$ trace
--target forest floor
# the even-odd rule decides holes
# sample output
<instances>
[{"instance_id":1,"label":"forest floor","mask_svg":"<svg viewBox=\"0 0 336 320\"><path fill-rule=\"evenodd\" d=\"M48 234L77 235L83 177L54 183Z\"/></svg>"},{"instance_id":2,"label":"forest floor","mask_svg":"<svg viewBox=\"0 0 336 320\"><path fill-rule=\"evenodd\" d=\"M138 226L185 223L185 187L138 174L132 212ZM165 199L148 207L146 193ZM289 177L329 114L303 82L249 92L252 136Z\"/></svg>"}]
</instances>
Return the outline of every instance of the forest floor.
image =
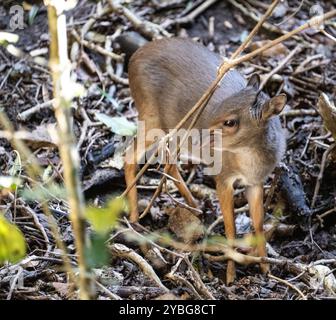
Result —
<instances>
[{"instance_id":1,"label":"forest floor","mask_svg":"<svg viewBox=\"0 0 336 320\"><path fill-rule=\"evenodd\" d=\"M114 253L106 266L95 269L98 281L108 290L99 288L98 299L111 299L109 291L125 299L154 299L167 297L166 291L141 269L152 266L163 285L170 290L169 297L179 299L196 299L213 297L219 299L336 299L336 158L325 153L335 141L324 126L318 111L318 100L322 91L332 100L336 98L336 41L315 29L309 29L298 36L270 49L259 56L238 66L238 70L247 78L255 72L268 81L263 89L271 95L281 92L287 93L288 103L280 117L287 136L287 151L279 167L265 182L266 215L265 226L268 237L268 255L279 262L271 265L271 276L261 274L258 265L237 266L237 279L230 287L225 285L226 262L201 252L183 253L176 249L165 250L161 245L145 244L124 235L125 231L137 232L146 238L150 232L168 233L178 240L182 235L172 216L183 210L177 207L183 200L179 193L168 183L169 194L163 191L146 216L133 226L121 219L120 226L111 234L111 244L125 244L126 249L146 258L144 266ZM89 1L80 1L75 10L68 11L69 51L77 81L86 87L86 96L73 102L74 130L81 159L81 180L87 202L99 206L125 189L124 175L121 156L114 149L119 142L112 130L96 118L97 113L124 117L136 124L137 115L127 82L127 67L94 49L79 45L73 34L79 34L90 18L96 17L85 37L100 47L105 47L109 36L115 53L121 54L116 39L120 34L135 30L131 22L123 15L109 12L96 18L97 4ZM32 53L47 61L49 41L46 9L40 6L36 15L28 19L28 10L25 14L25 29L13 31L20 36L17 45L25 54L16 58L0 45L0 105L8 115L16 130L31 133L23 138L45 170L45 179L52 178L61 183L62 166L56 145L49 133L56 120L51 109L52 87L50 73L47 67L35 62ZM0 194L0 210L22 230L28 244L28 256L19 264L0 267L0 299L68 299L69 286L60 255L43 209L43 201L27 199L19 191L14 194ZM267 7L267 1L217 1L189 23L181 23L180 19L194 10L201 1L178 0L156 1L125 1L127 7L144 20L160 25L173 35L194 38L212 50L228 56L239 46ZM202 173L202 167L182 166L181 171L202 212L197 218L204 229L199 238L225 235L213 181ZM250 50L306 22L312 12L312 1L283 1L256 37ZM58 224L60 235L68 250L71 261L75 264L73 236L68 214L68 206L60 189L56 191L47 203ZM0 136L0 175L9 175L18 165L26 190L32 181L21 168L17 154L8 141ZM240 237L250 232L250 221L243 190L238 189L235 194L236 222L237 232ZM152 171L146 173L138 183L140 208L146 207L159 181L160 175ZM0 29L8 30L10 15L5 15L0 22ZM325 31L336 38L336 29L326 22ZM324 2L324 13L332 9L332 2ZM269 73L284 61L283 66L273 76ZM9 7L0 5L1 12L7 12Z\"/></svg>"}]
</instances>

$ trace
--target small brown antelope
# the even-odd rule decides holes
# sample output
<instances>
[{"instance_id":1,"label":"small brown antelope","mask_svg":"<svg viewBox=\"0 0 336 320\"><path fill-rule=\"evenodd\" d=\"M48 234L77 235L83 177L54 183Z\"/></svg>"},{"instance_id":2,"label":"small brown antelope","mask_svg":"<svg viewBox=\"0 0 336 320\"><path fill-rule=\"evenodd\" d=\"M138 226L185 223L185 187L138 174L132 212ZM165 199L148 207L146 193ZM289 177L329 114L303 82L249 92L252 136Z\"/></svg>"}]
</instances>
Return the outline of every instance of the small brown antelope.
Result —
<instances>
[{"instance_id":1,"label":"small brown antelope","mask_svg":"<svg viewBox=\"0 0 336 320\"><path fill-rule=\"evenodd\" d=\"M286 104L286 97L283 93L270 99L265 93L259 91L259 76L253 75L247 83L239 72L232 70L227 73L195 125L196 129L221 129L222 141L222 170L215 178L217 193L224 222L226 236L228 240L235 240L235 230L233 190L235 183L245 186L250 213L254 229L259 241L257 247L259 256L266 256L265 241L263 235L263 221L264 217L263 200L263 182L279 161L285 150L285 139L278 115ZM199 44L187 39L174 38L153 41L138 49L130 59L129 68L129 80L131 92L141 121L145 122L146 130L157 128L166 130L174 128L188 111L193 107L216 77L218 68L222 61L221 57ZM184 182L176 166L172 165L169 174L180 182L175 185L190 206L196 207L196 202ZM133 187L128 194L130 207L130 217L132 221L138 221L137 196L137 188ZM136 175L136 152L134 152L135 163L125 163L126 184L130 186ZM235 266L233 261L228 261L226 283L234 282L235 274ZM267 272L269 266L265 264L261 266L263 272ZM153 141L146 141L147 148ZM189 120L185 126L189 125Z\"/></svg>"}]
</instances>

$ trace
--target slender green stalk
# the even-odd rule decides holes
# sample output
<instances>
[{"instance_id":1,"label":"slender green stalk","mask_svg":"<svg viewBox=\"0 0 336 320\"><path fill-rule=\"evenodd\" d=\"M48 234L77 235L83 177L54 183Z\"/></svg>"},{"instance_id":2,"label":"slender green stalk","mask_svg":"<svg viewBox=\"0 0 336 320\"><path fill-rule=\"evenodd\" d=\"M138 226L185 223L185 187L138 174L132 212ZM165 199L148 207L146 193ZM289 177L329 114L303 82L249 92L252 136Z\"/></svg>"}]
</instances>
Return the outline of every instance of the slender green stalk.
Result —
<instances>
[{"instance_id":1,"label":"slender green stalk","mask_svg":"<svg viewBox=\"0 0 336 320\"><path fill-rule=\"evenodd\" d=\"M49 27L51 39L50 44L50 68L52 73L55 116L58 124L59 151L63 163L65 186L67 190L70 210L70 218L72 223L77 255L78 255L79 277L78 285L80 298L85 300L93 298L93 282L91 276L91 271L86 262L85 253L85 245L86 241L85 230L86 221L84 213L84 201L79 179L79 158L72 129L71 102L72 97L71 80L70 76L71 66L68 56L67 45L67 39L66 18L59 2L56 8L51 1L48 6L48 13Z\"/></svg>"}]
</instances>

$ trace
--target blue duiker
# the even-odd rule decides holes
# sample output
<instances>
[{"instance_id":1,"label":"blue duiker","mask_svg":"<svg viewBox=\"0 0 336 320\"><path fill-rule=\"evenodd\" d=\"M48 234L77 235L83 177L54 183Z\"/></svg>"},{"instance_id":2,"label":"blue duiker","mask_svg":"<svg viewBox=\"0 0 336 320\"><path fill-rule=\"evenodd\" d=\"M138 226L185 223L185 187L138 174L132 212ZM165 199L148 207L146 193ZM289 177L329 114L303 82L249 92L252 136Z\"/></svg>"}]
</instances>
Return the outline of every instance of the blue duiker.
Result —
<instances>
[{"instance_id":1,"label":"blue duiker","mask_svg":"<svg viewBox=\"0 0 336 320\"><path fill-rule=\"evenodd\" d=\"M285 150L285 138L278 115L286 104L286 96L281 94L271 98L259 90L260 78L255 73L247 83L242 75L236 70L230 70L225 76L194 127L200 129L220 129L222 137L222 168L220 174L215 176L216 188L224 223L226 236L229 241L235 240L235 228L233 190L237 183L246 187L246 195L255 233L258 239L257 246L258 256L265 256L266 252L263 231L264 210L263 205L263 184L265 179L273 170L281 158ZM157 128L165 130L173 129L190 109L194 106L216 77L218 69L222 61L221 57L198 43L182 38L172 38L149 42L135 52L130 59L128 72L131 93L139 114L139 120L145 122L146 130ZM182 178L176 165L172 165L168 174L180 182L175 184L190 206L196 207L197 204ZM128 193L131 221L138 221L137 196L136 186ZM134 152L134 162L125 162L125 175L127 186L135 179L137 157ZM228 261L226 280L228 284L235 280L235 265L233 261ZM267 264L261 264L262 271L267 272L269 267ZM190 120L183 127L188 128ZM148 140L146 147L153 142Z\"/></svg>"}]
</instances>

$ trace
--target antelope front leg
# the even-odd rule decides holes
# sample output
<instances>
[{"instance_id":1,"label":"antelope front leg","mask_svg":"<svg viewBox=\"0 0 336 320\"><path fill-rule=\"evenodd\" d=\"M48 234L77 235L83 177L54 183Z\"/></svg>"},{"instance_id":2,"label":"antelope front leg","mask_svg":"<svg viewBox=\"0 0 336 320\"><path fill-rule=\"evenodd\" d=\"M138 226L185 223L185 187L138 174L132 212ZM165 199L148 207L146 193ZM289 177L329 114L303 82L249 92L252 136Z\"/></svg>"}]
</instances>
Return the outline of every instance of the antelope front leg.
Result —
<instances>
[{"instance_id":1,"label":"antelope front leg","mask_svg":"<svg viewBox=\"0 0 336 320\"><path fill-rule=\"evenodd\" d=\"M137 145L137 140L135 139L129 149L126 153L125 158L124 168L126 185L128 187L132 184L136 177L137 169L137 160L138 156L137 154L138 150ZM136 183L129 191L127 195L130 211L130 222L137 222L139 217L138 208L138 199L137 194Z\"/></svg>"},{"instance_id":2,"label":"antelope front leg","mask_svg":"<svg viewBox=\"0 0 336 320\"><path fill-rule=\"evenodd\" d=\"M233 188L232 184L221 181L217 178L216 184L216 188L221 210L222 212L224 222L226 238L230 241L229 242L234 240L236 235L235 229L234 210L233 192ZM233 260L228 260L226 282L228 285L234 281L236 272L235 269L235 264Z\"/></svg>"},{"instance_id":3,"label":"antelope front leg","mask_svg":"<svg viewBox=\"0 0 336 320\"><path fill-rule=\"evenodd\" d=\"M127 196L129 204L130 210L130 221L133 222L137 222L139 217L138 210L138 202L136 185L130 189L130 190ZM125 163L124 168L125 174L125 178L127 187L135 180L136 174L137 165L133 164Z\"/></svg>"},{"instance_id":4,"label":"antelope front leg","mask_svg":"<svg viewBox=\"0 0 336 320\"><path fill-rule=\"evenodd\" d=\"M257 239L257 246L258 256L262 257L266 256L266 243L263 230L264 215L263 194L263 185L257 185L253 186L246 187L246 194L249 205L250 214ZM261 269L263 273L267 273L269 270L269 264L261 264Z\"/></svg>"}]
</instances>

